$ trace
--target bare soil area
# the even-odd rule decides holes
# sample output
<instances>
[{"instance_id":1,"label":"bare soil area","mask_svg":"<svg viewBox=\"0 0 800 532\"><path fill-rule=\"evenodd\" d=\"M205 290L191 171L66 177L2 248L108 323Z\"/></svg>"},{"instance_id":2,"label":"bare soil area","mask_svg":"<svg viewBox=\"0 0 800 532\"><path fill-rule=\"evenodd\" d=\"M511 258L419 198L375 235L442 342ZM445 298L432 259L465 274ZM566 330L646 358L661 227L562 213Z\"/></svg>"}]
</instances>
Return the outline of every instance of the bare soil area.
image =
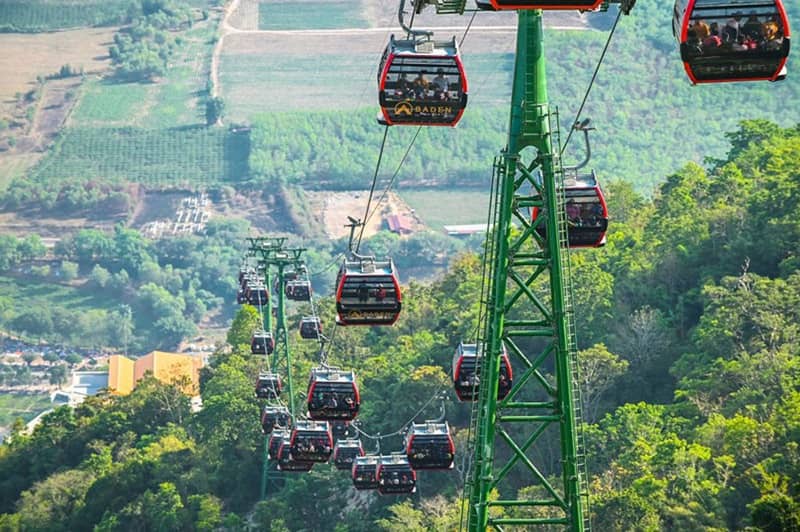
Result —
<instances>
[{"instance_id":1,"label":"bare soil area","mask_svg":"<svg viewBox=\"0 0 800 532\"><path fill-rule=\"evenodd\" d=\"M369 195L369 190L362 191L328 192L305 192L313 211L320 213L320 222L323 226L327 236L332 239L337 239L349 236L348 216L358 219L363 219ZM411 208L395 192L390 192L382 202L378 203L379 195L374 196L370 210L371 214L364 233L365 238L371 236L387 226L386 221L387 217L394 214L404 216L410 223L411 230L415 232L424 229L424 225Z\"/></svg>"},{"instance_id":2,"label":"bare soil area","mask_svg":"<svg viewBox=\"0 0 800 532\"><path fill-rule=\"evenodd\" d=\"M3 103L14 102L17 91L23 93L35 87L37 75L45 77L58 72L62 65L70 65L76 69L83 68L86 74L105 71L109 67L108 47L113 43L113 36L118 28L91 28L85 29L35 34L0 34L0 50L4 50L0 57L0 99Z\"/></svg>"}]
</instances>

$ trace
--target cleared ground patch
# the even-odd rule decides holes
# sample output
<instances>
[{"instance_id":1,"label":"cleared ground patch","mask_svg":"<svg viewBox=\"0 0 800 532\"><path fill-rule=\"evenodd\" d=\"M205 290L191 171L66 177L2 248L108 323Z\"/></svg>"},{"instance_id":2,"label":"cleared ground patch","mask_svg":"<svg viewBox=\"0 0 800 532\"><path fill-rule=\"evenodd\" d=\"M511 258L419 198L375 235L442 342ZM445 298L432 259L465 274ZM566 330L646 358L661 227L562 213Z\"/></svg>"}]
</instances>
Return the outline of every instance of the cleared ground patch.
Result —
<instances>
[{"instance_id":1,"label":"cleared ground patch","mask_svg":"<svg viewBox=\"0 0 800 532\"><path fill-rule=\"evenodd\" d=\"M31 35L23 34L0 34L0 50L4 50L0 57L0 100L4 104L14 104L14 95L19 92L23 93L35 87L37 75L45 77L58 72L62 65L69 65L78 69L83 68L85 73L97 73L105 71L109 67L108 48L112 42L116 28L91 28Z\"/></svg>"},{"instance_id":2,"label":"cleared ground patch","mask_svg":"<svg viewBox=\"0 0 800 532\"><path fill-rule=\"evenodd\" d=\"M401 189L397 193L414 211L417 217L433 230L442 230L445 225L472 224L486 224L489 201L490 190L447 190L425 189Z\"/></svg>"}]
</instances>

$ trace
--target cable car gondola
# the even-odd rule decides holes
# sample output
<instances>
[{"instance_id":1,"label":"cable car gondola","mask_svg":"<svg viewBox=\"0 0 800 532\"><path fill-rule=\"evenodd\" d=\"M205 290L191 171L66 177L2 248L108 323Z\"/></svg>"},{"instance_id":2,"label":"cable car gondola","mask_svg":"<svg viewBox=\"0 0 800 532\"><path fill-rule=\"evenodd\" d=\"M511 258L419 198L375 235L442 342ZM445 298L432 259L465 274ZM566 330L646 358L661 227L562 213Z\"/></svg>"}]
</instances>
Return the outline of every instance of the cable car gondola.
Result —
<instances>
[{"instance_id":1,"label":"cable car gondola","mask_svg":"<svg viewBox=\"0 0 800 532\"><path fill-rule=\"evenodd\" d=\"M455 448L454 443L449 431L448 423L427 422L418 424L413 423L406 436L406 454L410 464L415 470L424 469L449 469L453 468Z\"/></svg>"},{"instance_id":2,"label":"cable car gondola","mask_svg":"<svg viewBox=\"0 0 800 532\"><path fill-rule=\"evenodd\" d=\"M382 56L378 72L379 100L382 116L379 120L389 125L455 126L460 119L467 104L467 80L454 36L451 41L415 40L396 40L393 34Z\"/></svg>"},{"instance_id":3,"label":"cable car gondola","mask_svg":"<svg viewBox=\"0 0 800 532\"><path fill-rule=\"evenodd\" d=\"M273 460L277 460L280 446L284 439L289 439L291 432L287 429L275 429L272 433L268 441L268 453L269 459Z\"/></svg>"},{"instance_id":4,"label":"cable car gondola","mask_svg":"<svg viewBox=\"0 0 800 532\"><path fill-rule=\"evenodd\" d=\"M356 417L360 406L360 395L355 379L355 374L351 371L343 371L333 368L314 368L311 372L307 395L308 399L307 403L309 418L316 420L339 420L350 421Z\"/></svg>"},{"instance_id":5,"label":"cable car gondola","mask_svg":"<svg viewBox=\"0 0 800 532\"><path fill-rule=\"evenodd\" d=\"M371 256L344 261L338 274L336 295L337 325L392 325L400 315L402 296L394 265L391 260L377 261Z\"/></svg>"},{"instance_id":6,"label":"cable car gondola","mask_svg":"<svg viewBox=\"0 0 800 532\"><path fill-rule=\"evenodd\" d=\"M329 461L333 448L333 443L329 425L326 421L301 420L303 421L297 421L295 426L292 430L291 439L291 454L293 460L308 462L319 462L323 463Z\"/></svg>"},{"instance_id":7,"label":"cable car gondola","mask_svg":"<svg viewBox=\"0 0 800 532\"><path fill-rule=\"evenodd\" d=\"M237 292L237 304L241 305L247 302L246 294L244 289L240 288Z\"/></svg>"},{"instance_id":8,"label":"cable car gondola","mask_svg":"<svg viewBox=\"0 0 800 532\"><path fill-rule=\"evenodd\" d=\"M359 439L344 439L336 442L333 454L333 461L336 469L341 470L351 469L356 457L364 457L364 451Z\"/></svg>"},{"instance_id":9,"label":"cable car gondola","mask_svg":"<svg viewBox=\"0 0 800 532\"><path fill-rule=\"evenodd\" d=\"M286 283L285 290L285 294L288 299L295 301L310 301L311 299L312 290L310 281L306 280L294 280Z\"/></svg>"},{"instance_id":10,"label":"cable car gondola","mask_svg":"<svg viewBox=\"0 0 800 532\"><path fill-rule=\"evenodd\" d=\"M289 427L291 423L291 417L287 407L266 405L262 411L261 420L262 430L264 434L269 434L274 430L276 426L283 427Z\"/></svg>"},{"instance_id":11,"label":"cable car gondola","mask_svg":"<svg viewBox=\"0 0 800 532\"><path fill-rule=\"evenodd\" d=\"M379 486L377 474L378 464L380 457L372 455L373 456L363 456L355 457L351 471L352 478L354 487L358 490L364 490L377 489Z\"/></svg>"},{"instance_id":12,"label":"cable car gondola","mask_svg":"<svg viewBox=\"0 0 800 532\"><path fill-rule=\"evenodd\" d=\"M282 390L282 383L279 375L271 372L260 372L257 378L255 388L255 394L257 398L264 399L274 399L278 398Z\"/></svg>"},{"instance_id":13,"label":"cable car gondola","mask_svg":"<svg viewBox=\"0 0 800 532\"><path fill-rule=\"evenodd\" d=\"M295 458L289 439L284 438L280 444L277 455L277 469L281 471L296 472L307 472L311 470L314 464L314 461L300 461Z\"/></svg>"},{"instance_id":14,"label":"cable car gondola","mask_svg":"<svg viewBox=\"0 0 800 532\"><path fill-rule=\"evenodd\" d=\"M274 339L271 332L260 330L254 332L251 338L251 353L255 355L268 355L273 353L275 344Z\"/></svg>"},{"instance_id":15,"label":"cable car gondola","mask_svg":"<svg viewBox=\"0 0 800 532\"><path fill-rule=\"evenodd\" d=\"M408 494L416 492L416 473L410 464L408 459L404 453L392 453L391 455L381 456L379 461L377 470L378 488L379 493L384 494Z\"/></svg>"},{"instance_id":16,"label":"cable car gondola","mask_svg":"<svg viewBox=\"0 0 800 532\"><path fill-rule=\"evenodd\" d=\"M248 304L258 307L266 306L269 300L269 294L263 283L259 282L248 283L245 294L246 294L246 299Z\"/></svg>"},{"instance_id":17,"label":"cable car gondola","mask_svg":"<svg viewBox=\"0 0 800 532\"><path fill-rule=\"evenodd\" d=\"M307 317L302 317L299 329L301 338L306 339L318 339L322 332L320 319L316 316L309 316Z\"/></svg>"},{"instance_id":18,"label":"cable car gondola","mask_svg":"<svg viewBox=\"0 0 800 532\"><path fill-rule=\"evenodd\" d=\"M693 84L739 81L780 80L786 77L786 63L790 47L790 28L786 12L781 0L676 0L674 8L673 32L680 45L681 58L688 76Z\"/></svg>"},{"instance_id":19,"label":"cable car gondola","mask_svg":"<svg viewBox=\"0 0 800 532\"><path fill-rule=\"evenodd\" d=\"M564 193L567 229L568 244L570 248L591 247L599 247L605 245L608 222L608 212L607 205L594 170L588 174L578 174L576 169L565 168L564 185ZM536 228L537 233L546 240L546 232L545 221L543 218ZM531 218L536 221L541 210L535 206Z\"/></svg>"},{"instance_id":20,"label":"cable car gondola","mask_svg":"<svg viewBox=\"0 0 800 532\"><path fill-rule=\"evenodd\" d=\"M479 382L480 365L482 361L478 354L478 344L468 344L460 343L456 350L453 361L453 379L455 392L460 401L473 401L477 399ZM498 385L497 400L503 400L510 391L513 381L513 371L504 345L498 378Z\"/></svg>"}]
</instances>

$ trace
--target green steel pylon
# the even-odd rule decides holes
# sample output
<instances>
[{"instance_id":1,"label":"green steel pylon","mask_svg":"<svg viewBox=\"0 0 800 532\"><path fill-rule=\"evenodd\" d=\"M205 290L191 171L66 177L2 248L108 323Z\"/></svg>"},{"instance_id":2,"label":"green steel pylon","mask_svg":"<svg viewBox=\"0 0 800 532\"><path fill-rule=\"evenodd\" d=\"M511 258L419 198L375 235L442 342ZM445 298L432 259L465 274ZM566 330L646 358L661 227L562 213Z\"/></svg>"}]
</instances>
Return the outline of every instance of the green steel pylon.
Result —
<instances>
[{"instance_id":1,"label":"green steel pylon","mask_svg":"<svg viewBox=\"0 0 800 532\"><path fill-rule=\"evenodd\" d=\"M563 202L563 172L560 159L557 116L548 106L541 11L519 11L515 70L507 148L495 162L493 225L486 253L491 269L483 339L484 351L479 398L474 419L475 433L473 464L467 488L469 495L468 527L471 531L516 529L527 530L549 525L580 532L589 529L585 480L579 448L580 399L576 383L577 371L572 334L568 263ZM496 400L500 359L505 346L516 368L512 390L503 400ZM560 443L560 460L547 460L535 445ZM532 223L529 208L538 206L545 213ZM536 225L546 223L546 241L536 231ZM521 486L534 486L521 497L515 489Z\"/></svg>"},{"instance_id":2,"label":"green steel pylon","mask_svg":"<svg viewBox=\"0 0 800 532\"><path fill-rule=\"evenodd\" d=\"M304 248L284 249L285 238L248 238L249 245L248 255L259 258L258 264L265 281L267 290L272 290L272 279L271 275L273 268L277 270L277 295L278 303L276 307L275 345L273 351L271 369L276 372L283 366L286 372L286 389L289 399L289 410L293 425L296 417L293 391L291 358L286 317L285 279L286 269L290 267L297 271L303 266L302 254L306 252ZM275 469L273 461L269 460L268 448L269 444L269 436L265 436L264 443L260 498L265 499L268 493L270 481L283 477ZM272 303L271 298L263 315L264 330L272 332Z\"/></svg>"}]
</instances>

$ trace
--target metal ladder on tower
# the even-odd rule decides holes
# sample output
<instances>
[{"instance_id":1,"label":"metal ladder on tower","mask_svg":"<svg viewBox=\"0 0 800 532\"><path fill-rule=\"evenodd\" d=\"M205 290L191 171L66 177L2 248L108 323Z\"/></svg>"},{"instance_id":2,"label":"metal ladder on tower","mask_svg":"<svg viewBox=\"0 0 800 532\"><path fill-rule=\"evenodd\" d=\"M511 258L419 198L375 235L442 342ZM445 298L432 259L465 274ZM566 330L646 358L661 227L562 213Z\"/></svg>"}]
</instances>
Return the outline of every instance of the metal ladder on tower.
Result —
<instances>
[{"instance_id":1,"label":"metal ladder on tower","mask_svg":"<svg viewBox=\"0 0 800 532\"><path fill-rule=\"evenodd\" d=\"M557 213L559 233L558 235L559 245L562 250L561 273L564 290L563 294L568 332L567 337L567 354L569 363L571 383L571 397L573 408L572 414L574 418L576 429L576 452L577 468L579 476L580 496L583 501L583 511L584 531L591 532L588 481L588 472L586 462L586 453L580 372L577 360L577 348L570 253L568 239L563 165L560 157L561 149L559 116L556 108L549 116L555 165L557 192Z\"/></svg>"}]
</instances>

